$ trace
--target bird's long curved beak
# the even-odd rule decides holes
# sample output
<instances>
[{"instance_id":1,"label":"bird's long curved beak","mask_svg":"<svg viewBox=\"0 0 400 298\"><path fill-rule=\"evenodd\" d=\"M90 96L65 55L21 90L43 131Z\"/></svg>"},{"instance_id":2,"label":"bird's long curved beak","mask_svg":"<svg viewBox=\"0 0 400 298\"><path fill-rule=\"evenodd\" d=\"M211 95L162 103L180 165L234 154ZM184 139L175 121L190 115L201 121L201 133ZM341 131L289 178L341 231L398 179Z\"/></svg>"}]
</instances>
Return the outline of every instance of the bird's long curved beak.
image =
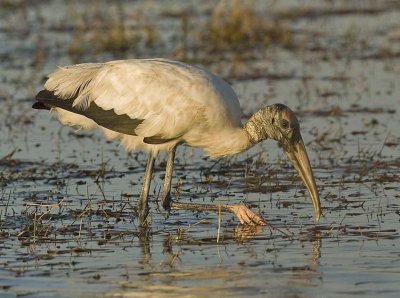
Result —
<instances>
[{"instance_id":1,"label":"bird's long curved beak","mask_svg":"<svg viewBox=\"0 0 400 298\"><path fill-rule=\"evenodd\" d=\"M320 201L318 192L316 184L313 173L305 146L301 136L296 140L292 146L285 151L293 165L296 170L306 186L310 194L314 209L315 215L315 221L318 222L320 218L321 212Z\"/></svg>"}]
</instances>

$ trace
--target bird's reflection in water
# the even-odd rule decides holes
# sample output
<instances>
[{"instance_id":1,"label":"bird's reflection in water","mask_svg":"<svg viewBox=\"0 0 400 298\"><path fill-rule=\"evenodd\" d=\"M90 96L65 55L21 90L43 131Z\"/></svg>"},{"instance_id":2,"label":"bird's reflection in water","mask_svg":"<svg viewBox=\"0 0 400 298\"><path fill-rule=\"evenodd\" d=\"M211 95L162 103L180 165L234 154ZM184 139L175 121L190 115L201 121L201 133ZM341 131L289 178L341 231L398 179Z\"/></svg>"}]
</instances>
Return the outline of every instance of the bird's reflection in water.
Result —
<instances>
[{"instance_id":1,"label":"bird's reflection in water","mask_svg":"<svg viewBox=\"0 0 400 298\"><path fill-rule=\"evenodd\" d=\"M139 243L141 250L142 257L140 261L140 263L144 264L148 264L151 260L151 256L150 245L152 237L151 236L151 228L147 227L143 227L139 228L139 233L138 235Z\"/></svg>"},{"instance_id":2,"label":"bird's reflection in water","mask_svg":"<svg viewBox=\"0 0 400 298\"><path fill-rule=\"evenodd\" d=\"M317 270L320 264L321 252L321 246L322 244L320 231L314 228L306 234L306 238L303 240L311 242L310 252L308 258L304 260L304 266L289 266L288 270L292 271L293 273L288 281L287 288L289 292L291 289L295 289L304 288L314 287L323 283L323 273Z\"/></svg>"},{"instance_id":3,"label":"bird's reflection in water","mask_svg":"<svg viewBox=\"0 0 400 298\"><path fill-rule=\"evenodd\" d=\"M271 241L277 244L275 253L279 255L288 253L294 257L289 259L280 258L281 265L277 267L271 263L270 254L264 255L263 260L256 262L269 278L270 282L280 291L290 296L297 295L300 288L305 294L310 290L323 284L323 273L319 271L322 242L321 232L315 228L310 229L304 233L286 235L291 232L282 228L263 226L238 225L226 227L222 234L221 243L216 242L216 237L194 238L192 232L178 230L174 233L164 234L162 244L162 261L153 251L154 257L150 251L153 238L151 228L143 228L139 229L140 265L146 267L146 274L142 274L139 279L129 280L128 286L133 288L132 293L143 295L154 294L158 297L166 289L176 294L189 294L187 287L181 285L186 283L201 284L198 290L204 292L206 297L216 291L211 282L218 278L229 284L224 291L228 293L238 290L237 283L242 279L238 278L232 279L232 276L246 276L246 263L240 264L240 271L237 266L226 266L224 255L227 248L236 250L237 246L232 244L238 241L243 242L251 241L253 247L257 250L265 251L265 241ZM212 243L216 244L217 250L213 263L205 264L200 268L188 263L186 251L197 250L199 246L206 252L213 247ZM249 290L249 285L242 284L244 293Z\"/></svg>"},{"instance_id":4,"label":"bird's reflection in water","mask_svg":"<svg viewBox=\"0 0 400 298\"><path fill-rule=\"evenodd\" d=\"M173 251L173 245L172 247L173 241L174 240L170 237L167 237L163 242L163 254L166 255L167 259L162 262L161 261L161 265L171 267L175 264L178 259L179 261L179 255L181 251L179 250L176 252Z\"/></svg>"},{"instance_id":5,"label":"bird's reflection in water","mask_svg":"<svg viewBox=\"0 0 400 298\"><path fill-rule=\"evenodd\" d=\"M317 228L313 228L309 234L310 240L312 243L311 249L310 256L307 261L308 265L310 269L310 274L304 275L306 280L305 280L307 284L312 285L318 284L322 284L323 280L323 273L317 270L320 264L322 242L321 237L321 233Z\"/></svg>"},{"instance_id":6,"label":"bird's reflection in water","mask_svg":"<svg viewBox=\"0 0 400 298\"><path fill-rule=\"evenodd\" d=\"M249 240L260 234L264 231L265 227L266 226L257 225L253 226L240 224L240 225L237 226L235 230L234 235L237 240Z\"/></svg>"},{"instance_id":7,"label":"bird's reflection in water","mask_svg":"<svg viewBox=\"0 0 400 298\"><path fill-rule=\"evenodd\" d=\"M309 260L310 265L317 266L320 264L321 250L321 233L319 230L315 229L314 228L311 234L312 248Z\"/></svg>"}]
</instances>

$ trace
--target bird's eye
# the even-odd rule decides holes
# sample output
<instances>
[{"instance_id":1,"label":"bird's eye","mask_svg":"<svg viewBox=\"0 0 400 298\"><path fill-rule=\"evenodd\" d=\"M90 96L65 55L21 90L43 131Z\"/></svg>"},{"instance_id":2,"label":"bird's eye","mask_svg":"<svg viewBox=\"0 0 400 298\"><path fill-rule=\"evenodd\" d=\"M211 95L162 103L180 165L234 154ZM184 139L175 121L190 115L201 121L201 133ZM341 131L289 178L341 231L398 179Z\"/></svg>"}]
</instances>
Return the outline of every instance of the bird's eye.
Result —
<instances>
[{"instance_id":1,"label":"bird's eye","mask_svg":"<svg viewBox=\"0 0 400 298\"><path fill-rule=\"evenodd\" d=\"M281 127L285 129L289 127L289 122L287 120L283 119L281 121Z\"/></svg>"}]
</instances>

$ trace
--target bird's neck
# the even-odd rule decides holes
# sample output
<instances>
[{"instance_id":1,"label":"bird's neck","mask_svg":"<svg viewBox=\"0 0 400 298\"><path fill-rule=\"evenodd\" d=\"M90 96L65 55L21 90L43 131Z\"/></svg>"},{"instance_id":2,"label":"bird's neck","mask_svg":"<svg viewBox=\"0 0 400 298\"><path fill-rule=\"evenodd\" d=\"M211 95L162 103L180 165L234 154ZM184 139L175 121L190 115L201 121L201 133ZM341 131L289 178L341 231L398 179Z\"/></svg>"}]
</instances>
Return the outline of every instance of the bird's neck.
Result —
<instances>
[{"instance_id":1,"label":"bird's neck","mask_svg":"<svg viewBox=\"0 0 400 298\"><path fill-rule=\"evenodd\" d=\"M264 129L269 126L267 125L265 117L262 110L260 110L250 117L250 118L246 123L243 128L247 134L249 140L252 146L268 138L268 132Z\"/></svg>"},{"instance_id":2,"label":"bird's neck","mask_svg":"<svg viewBox=\"0 0 400 298\"><path fill-rule=\"evenodd\" d=\"M239 127L228 127L216 130L212 129L207 133L207 138L205 138L203 133L199 134L195 133L185 135L185 142L189 145L195 147L200 147L206 150L207 154L212 157L217 157L235 154L245 151L256 144L268 138L268 127L265 114L261 109L253 115L246 123L243 128Z\"/></svg>"}]
</instances>

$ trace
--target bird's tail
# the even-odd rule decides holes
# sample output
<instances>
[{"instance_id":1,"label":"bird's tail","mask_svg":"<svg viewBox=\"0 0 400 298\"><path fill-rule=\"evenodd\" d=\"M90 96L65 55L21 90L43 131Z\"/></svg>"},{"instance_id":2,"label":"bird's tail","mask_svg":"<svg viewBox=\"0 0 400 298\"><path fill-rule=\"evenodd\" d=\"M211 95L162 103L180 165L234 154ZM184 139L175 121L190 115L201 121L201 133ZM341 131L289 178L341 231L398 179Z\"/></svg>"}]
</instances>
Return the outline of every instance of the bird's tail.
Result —
<instances>
[{"instance_id":1,"label":"bird's tail","mask_svg":"<svg viewBox=\"0 0 400 298\"><path fill-rule=\"evenodd\" d=\"M33 102L32 108L37 109L50 110L51 108L51 107L39 101L38 101L34 103Z\"/></svg>"},{"instance_id":2,"label":"bird's tail","mask_svg":"<svg viewBox=\"0 0 400 298\"><path fill-rule=\"evenodd\" d=\"M91 83L96 77L98 73L104 64L102 63L84 63L61 68L50 74L48 79L45 84L46 89L54 92L57 97L64 99L75 98L74 105L82 109L87 108L90 104L90 99Z\"/></svg>"},{"instance_id":3,"label":"bird's tail","mask_svg":"<svg viewBox=\"0 0 400 298\"><path fill-rule=\"evenodd\" d=\"M36 100L37 100L32 106L32 108L37 109L42 109L49 110L52 108L57 107L73 112L77 112L73 108L72 106L73 102L73 98L71 99L61 99L54 94L54 91L50 91L45 89L39 92L36 96Z\"/></svg>"},{"instance_id":4,"label":"bird's tail","mask_svg":"<svg viewBox=\"0 0 400 298\"><path fill-rule=\"evenodd\" d=\"M42 90L35 96L36 102L33 103L32 108L36 109L51 110L51 108L54 106L46 102L54 96L53 94L54 93L47 90Z\"/></svg>"}]
</instances>

